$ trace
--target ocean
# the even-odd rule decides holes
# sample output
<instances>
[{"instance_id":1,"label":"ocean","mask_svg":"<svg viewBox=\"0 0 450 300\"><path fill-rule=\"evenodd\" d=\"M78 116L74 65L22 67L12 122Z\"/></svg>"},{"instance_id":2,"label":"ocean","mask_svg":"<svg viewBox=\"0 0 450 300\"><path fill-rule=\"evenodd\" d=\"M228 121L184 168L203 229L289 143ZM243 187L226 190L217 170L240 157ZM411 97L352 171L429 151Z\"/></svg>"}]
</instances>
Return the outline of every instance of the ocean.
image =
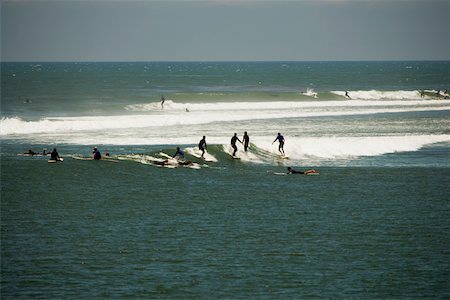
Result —
<instances>
[{"instance_id":1,"label":"ocean","mask_svg":"<svg viewBox=\"0 0 450 300\"><path fill-rule=\"evenodd\" d=\"M1 63L1 299L154 299L402 299L421 298L446 299L450 297L449 273L450 265L450 101L447 90L450 86L450 61L392 61L388 62L159 62ZM238 141L236 158L232 157L231 138L235 132L241 141L245 130L251 136L248 152ZM287 166L302 171L314 168L320 176L286 175ZM48 163L49 157L40 155L56 148L64 162ZM279 154L277 133L284 135L286 158ZM207 150L204 159L199 157L198 142L206 136ZM185 152L184 160L178 162L172 158L178 146ZM93 146L98 148L104 157L99 162L91 159ZM25 155L29 149L41 154L32 156Z\"/></svg>"}]
</instances>

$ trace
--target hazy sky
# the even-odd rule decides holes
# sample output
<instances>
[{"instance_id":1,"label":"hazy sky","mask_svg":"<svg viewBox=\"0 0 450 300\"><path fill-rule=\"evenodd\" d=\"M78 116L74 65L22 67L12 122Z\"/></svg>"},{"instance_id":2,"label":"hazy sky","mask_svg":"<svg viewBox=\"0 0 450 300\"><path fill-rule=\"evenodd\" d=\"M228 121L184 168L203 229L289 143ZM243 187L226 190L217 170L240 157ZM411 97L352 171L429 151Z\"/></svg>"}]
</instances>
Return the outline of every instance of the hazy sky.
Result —
<instances>
[{"instance_id":1,"label":"hazy sky","mask_svg":"<svg viewBox=\"0 0 450 300\"><path fill-rule=\"evenodd\" d=\"M294 0L290 1L276 0L177 0L154 1L150 0L131 1L103 0L92 1L72 0L1 0L1 61L165 61L294 60L450 60L450 0Z\"/></svg>"}]
</instances>

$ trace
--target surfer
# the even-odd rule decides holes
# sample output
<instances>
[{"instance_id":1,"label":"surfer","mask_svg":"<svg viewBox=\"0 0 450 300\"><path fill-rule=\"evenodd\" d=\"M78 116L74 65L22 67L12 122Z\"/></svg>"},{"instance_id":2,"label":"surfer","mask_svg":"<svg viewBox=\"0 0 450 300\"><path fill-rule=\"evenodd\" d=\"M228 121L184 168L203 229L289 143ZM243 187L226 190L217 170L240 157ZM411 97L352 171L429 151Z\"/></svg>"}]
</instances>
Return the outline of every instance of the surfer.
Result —
<instances>
[{"instance_id":1,"label":"surfer","mask_svg":"<svg viewBox=\"0 0 450 300\"><path fill-rule=\"evenodd\" d=\"M164 108L164 106L165 98L162 94L161 99L161 106L163 110Z\"/></svg>"},{"instance_id":2,"label":"surfer","mask_svg":"<svg viewBox=\"0 0 450 300\"><path fill-rule=\"evenodd\" d=\"M242 145L242 141L237 137L237 133L234 133L234 135L231 139L231 145L234 150L234 151L232 155L233 156L235 156L235 154L237 150L236 141L239 141Z\"/></svg>"},{"instance_id":3,"label":"surfer","mask_svg":"<svg viewBox=\"0 0 450 300\"><path fill-rule=\"evenodd\" d=\"M287 171L288 169L287 174L303 174L307 175L305 174L316 173L320 173L313 169L310 169L306 171L297 171L293 169L290 166L289 168L288 166Z\"/></svg>"},{"instance_id":4,"label":"surfer","mask_svg":"<svg viewBox=\"0 0 450 300\"><path fill-rule=\"evenodd\" d=\"M37 155L40 153L36 152L32 151L34 150L29 149L28 151L23 154L33 156L35 155Z\"/></svg>"},{"instance_id":5,"label":"surfer","mask_svg":"<svg viewBox=\"0 0 450 300\"><path fill-rule=\"evenodd\" d=\"M345 92L345 96L347 99L351 99L351 98L348 93L348 91Z\"/></svg>"},{"instance_id":6,"label":"surfer","mask_svg":"<svg viewBox=\"0 0 450 300\"><path fill-rule=\"evenodd\" d=\"M249 145L249 137L247 133L247 131L245 131L244 133L243 140L244 146L244 150L246 153Z\"/></svg>"},{"instance_id":7,"label":"surfer","mask_svg":"<svg viewBox=\"0 0 450 300\"><path fill-rule=\"evenodd\" d=\"M184 160L184 152L178 147L177 146L177 150L174 156L172 157L178 160Z\"/></svg>"},{"instance_id":8,"label":"surfer","mask_svg":"<svg viewBox=\"0 0 450 300\"><path fill-rule=\"evenodd\" d=\"M97 147L94 147L93 150L93 159L96 160L100 160L102 157L100 152Z\"/></svg>"},{"instance_id":9,"label":"surfer","mask_svg":"<svg viewBox=\"0 0 450 300\"><path fill-rule=\"evenodd\" d=\"M283 136L282 137L281 133L278 133L277 137L276 138L272 143L273 145L278 139L279 143L279 148L278 148L280 153L281 153L282 156L285 156L284 147L285 140Z\"/></svg>"},{"instance_id":10,"label":"surfer","mask_svg":"<svg viewBox=\"0 0 450 300\"><path fill-rule=\"evenodd\" d=\"M202 153L201 158L205 158L204 157L205 150L207 150L206 139L205 141L205 136L203 136L203 137L200 141L198 146L200 151L202 151Z\"/></svg>"},{"instance_id":11,"label":"surfer","mask_svg":"<svg viewBox=\"0 0 450 300\"><path fill-rule=\"evenodd\" d=\"M50 160L53 161L57 161L61 160L56 148L55 147L51 153L51 155Z\"/></svg>"}]
</instances>

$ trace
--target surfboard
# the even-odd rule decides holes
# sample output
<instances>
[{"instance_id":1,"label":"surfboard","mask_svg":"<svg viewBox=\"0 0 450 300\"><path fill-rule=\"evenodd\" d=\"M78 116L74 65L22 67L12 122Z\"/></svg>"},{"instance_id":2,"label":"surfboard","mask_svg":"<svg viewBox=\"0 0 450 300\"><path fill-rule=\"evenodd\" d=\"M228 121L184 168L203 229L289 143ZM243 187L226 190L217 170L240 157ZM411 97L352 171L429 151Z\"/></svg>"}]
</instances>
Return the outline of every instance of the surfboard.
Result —
<instances>
[{"instance_id":1,"label":"surfboard","mask_svg":"<svg viewBox=\"0 0 450 300\"><path fill-rule=\"evenodd\" d=\"M282 176L289 175L287 173L275 172L271 173L274 175L278 175Z\"/></svg>"},{"instance_id":2,"label":"surfboard","mask_svg":"<svg viewBox=\"0 0 450 300\"><path fill-rule=\"evenodd\" d=\"M52 163L63 162L64 160L64 158L60 157L59 160L50 160L52 159L48 160L48 163Z\"/></svg>"},{"instance_id":3,"label":"surfboard","mask_svg":"<svg viewBox=\"0 0 450 300\"><path fill-rule=\"evenodd\" d=\"M72 159L78 160L89 161L93 161L95 160L91 157L86 157L74 155L73 154ZM111 158L103 157L97 161L104 161L108 162L117 163L120 161Z\"/></svg>"},{"instance_id":4,"label":"surfboard","mask_svg":"<svg viewBox=\"0 0 450 300\"><path fill-rule=\"evenodd\" d=\"M318 172L314 172L316 173L308 173L303 175L311 176L316 175L320 175L320 173Z\"/></svg>"},{"instance_id":5,"label":"surfboard","mask_svg":"<svg viewBox=\"0 0 450 300\"><path fill-rule=\"evenodd\" d=\"M91 157L86 157L73 155L72 158L72 159L81 160L86 160L91 161L94 159Z\"/></svg>"},{"instance_id":6,"label":"surfboard","mask_svg":"<svg viewBox=\"0 0 450 300\"><path fill-rule=\"evenodd\" d=\"M202 151L197 148L187 148L186 147L185 152L193 156L203 160L207 162L216 162L218 161L214 156L210 154L206 151L205 152L203 157L201 156L202 152Z\"/></svg>"}]
</instances>

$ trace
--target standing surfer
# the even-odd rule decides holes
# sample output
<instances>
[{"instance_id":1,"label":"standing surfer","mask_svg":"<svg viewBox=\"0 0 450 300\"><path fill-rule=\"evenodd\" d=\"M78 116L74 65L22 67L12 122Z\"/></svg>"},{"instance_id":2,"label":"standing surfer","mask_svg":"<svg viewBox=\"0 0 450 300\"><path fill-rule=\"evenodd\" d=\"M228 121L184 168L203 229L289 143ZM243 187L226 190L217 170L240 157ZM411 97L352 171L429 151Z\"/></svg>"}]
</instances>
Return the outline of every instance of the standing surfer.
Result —
<instances>
[{"instance_id":1,"label":"standing surfer","mask_svg":"<svg viewBox=\"0 0 450 300\"><path fill-rule=\"evenodd\" d=\"M200 151L202 151L202 153L201 158L205 158L204 157L205 150L207 150L206 139L205 141L205 136L203 136L203 137L200 141L198 146Z\"/></svg>"},{"instance_id":2,"label":"standing surfer","mask_svg":"<svg viewBox=\"0 0 450 300\"><path fill-rule=\"evenodd\" d=\"M244 133L243 140L244 146L244 150L246 153L249 145L249 137L247 133L247 131L245 131Z\"/></svg>"},{"instance_id":3,"label":"standing surfer","mask_svg":"<svg viewBox=\"0 0 450 300\"><path fill-rule=\"evenodd\" d=\"M279 143L279 148L278 148L280 153L281 153L282 156L285 156L284 147L285 140L283 136L282 137L281 133L278 133L277 137L276 138L272 143L273 145L278 139Z\"/></svg>"},{"instance_id":4,"label":"standing surfer","mask_svg":"<svg viewBox=\"0 0 450 300\"><path fill-rule=\"evenodd\" d=\"M161 108L164 109L164 106L165 98L162 94L161 99Z\"/></svg>"},{"instance_id":5,"label":"standing surfer","mask_svg":"<svg viewBox=\"0 0 450 300\"><path fill-rule=\"evenodd\" d=\"M231 145L234 150L233 154L232 155L232 156L236 156L235 155L237 151L236 141L239 141L241 143L243 142L237 137L237 133L234 133L234 135L231 139Z\"/></svg>"}]
</instances>

